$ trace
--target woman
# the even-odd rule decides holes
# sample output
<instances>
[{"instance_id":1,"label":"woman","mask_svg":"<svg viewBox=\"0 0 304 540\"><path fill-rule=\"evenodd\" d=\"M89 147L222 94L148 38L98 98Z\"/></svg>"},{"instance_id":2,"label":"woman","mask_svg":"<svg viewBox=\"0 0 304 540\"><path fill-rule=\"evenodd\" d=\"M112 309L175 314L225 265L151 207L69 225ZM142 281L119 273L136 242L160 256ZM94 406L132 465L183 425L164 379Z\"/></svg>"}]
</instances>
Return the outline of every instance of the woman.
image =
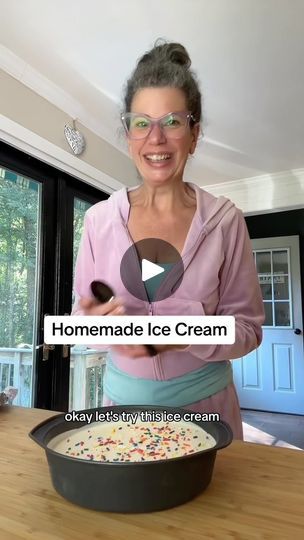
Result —
<instances>
[{"instance_id":1,"label":"woman","mask_svg":"<svg viewBox=\"0 0 304 540\"><path fill-rule=\"evenodd\" d=\"M191 61L184 46L174 43L161 43L156 45L140 59L126 87L125 110L122 119L126 131L130 154L142 178L142 184L133 189L122 189L88 210L76 268L75 286L76 300L73 313L95 315L148 315L152 304L154 315L234 315L236 323L236 342L232 345L155 345L154 356L149 356L146 345L111 346L111 360L106 368L104 405L142 403L180 406L201 413L219 413L221 418L229 423L236 438L242 438L242 425L239 404L232 378L231 360L245 355L259 346L262 338L261 326L264 320L263 303L255 269L249 237L243 216L231 201L223 197L216 198L194 184L182 182L187 158L194 153L200 131L201 113L201 96L196 79L190 68ZM147 289L147 300L136 298L125 288L120 275L120 261L130 245L146 238L158 238L171 244L182 256L184 267L183 281L168 299L153 302ZM99 305L92 297L89 284L96 279L106 281L114 290L118 299ZM159 261L155 252L155 262Z\"/></svg>"}]
</instances>

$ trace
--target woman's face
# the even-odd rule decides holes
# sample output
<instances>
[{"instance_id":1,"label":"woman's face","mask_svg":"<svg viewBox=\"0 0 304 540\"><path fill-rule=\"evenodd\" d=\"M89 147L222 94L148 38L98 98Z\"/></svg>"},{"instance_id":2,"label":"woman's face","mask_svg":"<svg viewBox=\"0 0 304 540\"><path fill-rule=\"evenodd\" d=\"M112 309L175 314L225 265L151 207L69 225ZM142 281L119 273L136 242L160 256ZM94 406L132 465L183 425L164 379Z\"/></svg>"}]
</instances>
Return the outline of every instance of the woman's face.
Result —
<instances>
[{"instance_id":1,"label":"woman's face","mask_svg":"<svg viewBox=\"0 0 304 540\"><path fill-rule=\"evenodd\" d=\"M129 149L132 158L143 179L152 185L159 186L177 180L182 180L185 167L189 153L193 154L195 149L199 132L199 124L192 127L187 127L182 138L176 139L168 138L159 125L154 125L152 130L148 136L144 139L136 140L128 139ZM145 114L155 119L159 118L171 112L183 112L187 111L187 107L185 95L180 89L168 87L160 88L149 87L138 91L134 96L131 107L131 112ZM156 161L156 156L165 156L167 159Z\"/></svg>"}]
</instances>

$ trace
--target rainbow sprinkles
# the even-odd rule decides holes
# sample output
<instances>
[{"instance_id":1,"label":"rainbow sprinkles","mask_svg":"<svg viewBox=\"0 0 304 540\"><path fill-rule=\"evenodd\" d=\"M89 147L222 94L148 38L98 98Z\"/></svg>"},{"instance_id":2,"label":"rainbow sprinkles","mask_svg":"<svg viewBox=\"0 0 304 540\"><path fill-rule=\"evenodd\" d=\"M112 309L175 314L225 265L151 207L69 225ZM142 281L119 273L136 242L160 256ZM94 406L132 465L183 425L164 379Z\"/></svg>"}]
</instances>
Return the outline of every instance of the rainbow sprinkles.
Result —
<instances>
[{"instance_id":1,"label":"rainbow sprinkles","mask_svg":"<svg viewBox=\"0 0 304 540\"><path fill-rule=\"evenodd\" d=\"M137 462L170 459L188 455L214 447L216 443L214 438L198 425L191 422L180 421L176 422L145 422L137 420L134 424L123 422L97 422L85 427L74 429L57 436L49 442L48 447L55 451L70 457L86 460L104 462Z\"/></svg>"}]
</instances>

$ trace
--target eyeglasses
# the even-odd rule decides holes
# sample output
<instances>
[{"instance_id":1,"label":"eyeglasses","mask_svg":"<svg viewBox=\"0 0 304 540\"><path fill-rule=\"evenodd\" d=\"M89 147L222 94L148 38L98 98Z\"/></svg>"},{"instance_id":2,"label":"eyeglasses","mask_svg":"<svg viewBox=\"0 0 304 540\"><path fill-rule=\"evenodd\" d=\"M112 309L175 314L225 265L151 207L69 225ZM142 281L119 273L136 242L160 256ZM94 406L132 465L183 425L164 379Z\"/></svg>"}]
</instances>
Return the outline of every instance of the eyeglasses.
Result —
<instances>
[{"instance_id":1,"label":"eyeglasses","mask_svg":"<svg viewBox=\"0 0 304 540\"><path fill-rule=\"evenodd\" d=\"M121 119L127 135L131 139L138 140L143 139L149 136L154 126L156 125L160 128L167 138L176 139L182 138L185 134L190 122L195 123L195 119L191 112L172 112L154 120L149 115L130 112L121 114Z\"/></svg>"}]
</instances>

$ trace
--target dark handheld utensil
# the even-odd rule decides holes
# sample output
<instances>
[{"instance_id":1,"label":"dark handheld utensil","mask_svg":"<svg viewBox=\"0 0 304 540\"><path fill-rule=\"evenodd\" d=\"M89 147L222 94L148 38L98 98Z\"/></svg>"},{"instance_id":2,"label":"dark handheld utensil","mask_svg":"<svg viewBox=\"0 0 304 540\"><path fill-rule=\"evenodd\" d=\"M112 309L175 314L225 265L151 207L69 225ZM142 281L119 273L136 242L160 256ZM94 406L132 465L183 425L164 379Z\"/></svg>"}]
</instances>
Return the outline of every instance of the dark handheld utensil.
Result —
<instances>
[{"instance_id":1,"label":"dark handheld utensil","mask_svg":"<svg viewBox=\"0 0 304 540\"><path fill-rule=\"evenodd\" d=\"M101 303L105 303L111 301L115 296L114 291L108 285L100 281L96 280L91 283L91 289L92 293L96 299ZM153 345L145 345L145 346L150 357L155 356L159 353Z\"/></svg>"},{"instance_id":2,"label":"dark handheld utensil","mask_svg":"<svg viewBox=\"0 0 304 540\"><path fill-rule=\"evenodd\" d=\"M148 345L146 344L145 346L148 352L149 356L153 357L154 356L158 355L158 351L157 350L153 345L149 344Z\"/></svg>"},{"instance_id":3,"label":"dark handheld utensil","mask_svg":"<svg viewBox=\"0 0 304 540\"><path fill-rule=\"evenodd\" d=\"M95 298L101 303L105 303L113 299L115 295L113 290L112 290L110 286L109 286L103 282L96 280L91 283L91 290Z\"/></svg>"}]
</instances>

